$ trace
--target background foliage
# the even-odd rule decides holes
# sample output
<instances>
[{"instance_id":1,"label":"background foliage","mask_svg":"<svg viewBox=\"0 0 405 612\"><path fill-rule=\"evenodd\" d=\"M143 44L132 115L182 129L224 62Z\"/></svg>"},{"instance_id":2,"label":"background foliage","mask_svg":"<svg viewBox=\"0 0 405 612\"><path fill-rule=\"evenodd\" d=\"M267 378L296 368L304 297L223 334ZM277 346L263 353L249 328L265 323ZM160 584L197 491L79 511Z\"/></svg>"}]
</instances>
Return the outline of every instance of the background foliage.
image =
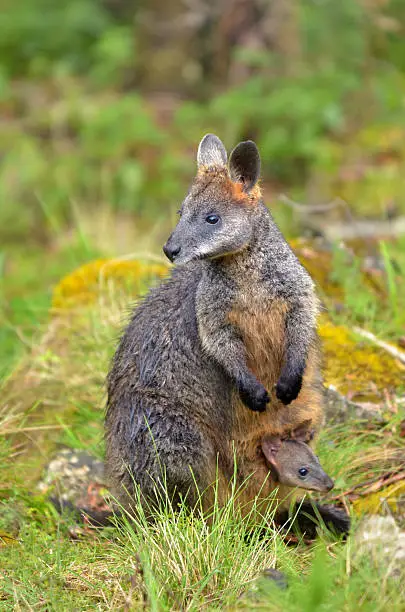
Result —
<instances>
[{"instance_id":1,"label":"background foliage","mask_svg":"<svg viewBox=\"0 0 405 612\"><path fill-rule=\"evenodd\" d=\"M46 460L60 446L90 449L102 457L102 385L129 298L125 281L109 286L121 269L126 280L145 291L149 280L141 264L128 262L131 254L155 262L154 274L161 275L161 247L175 221L175 214L193 176L197 143L206 132L217 132L229 150L242 139L253 138L261 150L263 192L272 213L317 283L330 317L322 328L329 381L343 381L344 393L353 398L363 383L373 388L372 399L385 393L387 420L383 428L359 423L327 428L320 439L320 458L335 476L339 494L366 483L403 469L403 416L387 389L392 378L397 395L404 387L402 365L359 340L350 330L358 325L389 341L405 345L405 221L405 13L402 0L138 0L4 0L0 17L0 374L2 393L0 408L0 546L8 542L6 572L0 572L0 603L24 609L101 609L134 609L148 596L152 609L190 609L194 606L238 605L240 594L257 571L256 556L264 567L278 562L291 578L292 589L280 594L263 585L263 602L272 609L367 610L402 609L403 596L385 567L376 568L368 558L352 566L350 545L333 549L324 532L312 571L313 550L302 545L293 550L275 533L265 551L263 541L244 541L242 522L223 516L207 540L204 524L175 523L169 515L161 535L146 527L144 531L83 536L79 543L68 522L61 521L45 499L31 492ZM114 274L106 276L106 295L99 296L99 271L112 256ZM220 573L218 557L230 561L235 540L240 561ZM148 545L142 552L144 586L140 587L137 554L144 538ZM72 323L69 307L80 302L90 307ZM391 508L397 501L381 497L378 486L374 506ZM55 321L51 311L66 306L65 316ZM193 563L189 563L191 541L195 544ZM356 240L345 241L349 230Z\"/></svg>"}]
</instances>

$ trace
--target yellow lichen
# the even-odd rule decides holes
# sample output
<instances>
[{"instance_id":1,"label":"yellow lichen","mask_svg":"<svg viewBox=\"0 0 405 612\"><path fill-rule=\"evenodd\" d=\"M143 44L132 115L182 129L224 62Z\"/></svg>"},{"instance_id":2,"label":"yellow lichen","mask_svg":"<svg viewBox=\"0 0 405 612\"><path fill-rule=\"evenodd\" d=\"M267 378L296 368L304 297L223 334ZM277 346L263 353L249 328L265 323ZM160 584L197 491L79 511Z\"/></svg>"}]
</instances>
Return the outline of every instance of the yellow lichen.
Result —
<instances>
[{"instance_id":1,"label":"yellow lichen","mask_svg":"<svg viewBox=\"0 0 405 612\"><path fill-rule=\"evenodd\" d=\"M383 399L383 390L394 391L400 390L405 385L405 372L397 361L382 349L366 342L344 327L333 325L327 318L322 318L319 327L319 332L322 340L324 360L324 375L326 384L335 386L338 391L344 394L350 394L355 400L374 401Z\"/></svg>"},{"instance_id":2,"label":"yellow lichen","mask_svg":"<svg viewBox=\"0 0 405 612\"><path fill-rule=\"evenodd\" d=\"M353 501L353 509L356 515L371 514L378 514L384 511L388 510L395 513L398 512L399 508L400 499L405 496L405 481L403 480L392 484L377 492L372 493L368 495L359 497L357 500Z\"/></svg>"},{"instance_id":3,"label":"yellow lichen","mask_svg":"<svg viewBox=\"0 0 405 612\"><path fill-rule=\"evenodd\" d=\"M144 263L137 260L99 259L90 262L80 267L62 279L54 289L52 300L52 309L59 311L93 303L97 300L101 292L109 289L113 285L115 289L124 289L131 293L136 295L148 286L152 280L166 276L169 268L164 264Z\"/></svg>"}]
</instances>

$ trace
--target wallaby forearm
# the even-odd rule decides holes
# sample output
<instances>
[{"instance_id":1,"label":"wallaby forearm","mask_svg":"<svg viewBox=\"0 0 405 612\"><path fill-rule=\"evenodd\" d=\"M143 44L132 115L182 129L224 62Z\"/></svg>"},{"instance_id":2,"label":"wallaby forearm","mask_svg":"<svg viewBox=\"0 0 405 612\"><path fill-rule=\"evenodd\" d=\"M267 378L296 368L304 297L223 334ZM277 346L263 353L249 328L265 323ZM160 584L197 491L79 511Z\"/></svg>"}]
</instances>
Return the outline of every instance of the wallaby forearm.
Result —
<instances>
[{"instance_id":1,"label":"wallaby forearm","mask_svg":"<svg viewBox=\"0 0 405 612\"><path fill-rule=\"evenodd\" d=\"M287 404L296 399L301 389L303 376L306 368L309 350L314 338L316 319L316 311L303 301L293 306L287 314L285 326L285 358L276 387L276 392L277 398L285 404Z\"/></svg>"},{"instance_id":2,"label":"wallaby forearm","mask_svg":"<svg viewBox=\"0 0 405 612\"><path fill-rule=\"evenodd\" d=\"M268 393L264 387L256 378L247 366L245 346L235 327L230 324L223 323L222 325L215 324L211 321L200 322L200 337L204 351L217 363L221 366L233 381L244 403L251 409L257 411L264 411L269 399Z\"/></svg>"},{"instance_id":3,"label":"wallaby forearm","mask_svg":"<svg viewBox=\"0 0 405 612\"><path fill-rule=\"evenodd\" d=\"M227 319L234 297L231 289L212 282L207 278L204 284L200 284L197 296L197 315L199 334L202 346L206 354L222 367L237 386L240 380L253 376L247 366L246 351L238 329ZM221 306L213 312L212 304L217 304Z\"/></svg>"}]
</instances>

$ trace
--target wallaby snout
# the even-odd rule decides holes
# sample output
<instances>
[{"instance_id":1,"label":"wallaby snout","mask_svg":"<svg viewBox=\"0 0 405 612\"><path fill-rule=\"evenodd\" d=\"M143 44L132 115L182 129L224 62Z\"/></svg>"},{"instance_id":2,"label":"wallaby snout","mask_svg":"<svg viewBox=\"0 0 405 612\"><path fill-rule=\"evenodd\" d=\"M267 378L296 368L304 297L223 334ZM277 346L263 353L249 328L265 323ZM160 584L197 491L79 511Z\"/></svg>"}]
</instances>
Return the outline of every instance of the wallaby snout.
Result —
<instances>
[{"instance_id":1,"label":"wallaby snout","mask_svg":"<svg viewBox=\"0 0 405 612\"><path fill-rule=\"evenodd\" d=\"M324 485L325 489L324 490L328 492L334 488L334 482L327 474L326 476Z\"/></svg>"},{"instance_id":2,"label":"wallaby snout","mask_svg":"<svg viewBox=\"0 0 405 612\"><path fill-rule=\"evenodd\" d=\"M180 246L175 244L171 244L171 240L169 237L169 239L163 247L163 250L165 254L172 263L179 254L181 250Z\"/></svg>"}]
</instances>

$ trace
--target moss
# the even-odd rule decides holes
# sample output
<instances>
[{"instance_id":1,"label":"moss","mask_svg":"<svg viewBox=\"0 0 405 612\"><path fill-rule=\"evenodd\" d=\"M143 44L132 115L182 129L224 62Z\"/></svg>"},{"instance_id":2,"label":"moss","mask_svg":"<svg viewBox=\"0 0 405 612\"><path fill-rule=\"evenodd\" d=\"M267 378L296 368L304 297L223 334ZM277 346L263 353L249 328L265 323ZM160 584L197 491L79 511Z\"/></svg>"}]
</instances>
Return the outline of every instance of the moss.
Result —
<instances>
[{"instance_id":1,"label":"moss","mask_svg":"<svg viewBox=\"0 0 405 612\"><path fill-rule=\"evenodd\" d=\"M356 515L371 514L379 514L382 512L389 510L390 512L397 513L400 511L401 500L403 500L405 496L405 481L401 481L390 485L379 491L365 496L360 497L353 502L353 509Z\"/></svg>"},{"instance_id":2,"label":"moss","mask_svg":"<svg viewBox=\"0 0 405 612\"><path fill-rule=\"evenodd\" d=\"M52 302L52 308L55 312L95 303L103 290L109 290L113 286L114 290L121 289L136 295L151 283L154 279L166 276L169 268L163 264L144 263L136 260L98 259L83 265L61 280L54 288Z\"/></svg>"},{"instance_id":3,"label":"moss","mask_svg":"<svg viewBox=\"0 0 405 612\"><path fill-rule=\"evenodd\" d=\"M359 339L348 329L343 326L334 325L323 316L319 326L319 331L323 346L325 383L336 387L338 391L344 394L348 394L358 401L382 401L384 389L390 392L398 392L405 385L405 370L401 364L383 350L364 341L364 339Z\"/></svg>"}]
</instances>

